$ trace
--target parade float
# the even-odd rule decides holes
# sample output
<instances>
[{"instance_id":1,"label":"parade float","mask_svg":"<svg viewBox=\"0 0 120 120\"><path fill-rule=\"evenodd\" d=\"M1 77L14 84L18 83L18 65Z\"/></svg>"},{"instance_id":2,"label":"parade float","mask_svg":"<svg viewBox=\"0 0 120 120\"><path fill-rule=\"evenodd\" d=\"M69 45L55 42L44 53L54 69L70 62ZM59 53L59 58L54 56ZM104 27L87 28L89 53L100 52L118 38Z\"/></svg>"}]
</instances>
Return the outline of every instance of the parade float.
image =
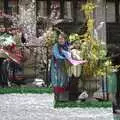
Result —
<instances>
[{"instance_id":1,"label":"parade float","mask_svg":"<svg viewBox=\"0 0 120 120\"><path fill-rule=\"evenodd\" d=\"M88 61L88 63L82 66L82 69L81 74L82 78L80 83L80 87L79 89L82 93L85 89L91 97L97 89L99 89L97 85L96 80L101 81L99 82L103 81L103 77L106 76L106 72L108 75L111 70L112 66L111 65L111 60L105 56L107 55L106 51L106 46L99 41L94 37L94 20L92 16L94 10L96 6L90 1L88 1L84 6L83 4L82 10L85 13L86 19L84 26L84 33L71 33L71 34L67 36L68 40L71 44L77 43L80 47L81 55L82 53L82 58ZM45 68L49 68L50 62L48 62L50 59L51 55L50 55L52 47L56 41L57 37L57 32L63 32L59 26L65 21L64 19L60 19L58 14L57 13L58 16L53 16L56 15L51 12L51 13L50 17L45 18L40 16L36 19L42 21L45 28L43 29L43 33L41 36L37 37L36 38L35 34L33 35L34 30L31 31L31 23L32 19L28 20L30 19L27 17L22 17L25 19L21 21L24 23L21 23L18 19L14 19L14 24L16 25L17 23L17 28L21 28L21 29L25 36L27 42L25 43L23 48L24 48L27 60L26 59L26 64L28 64L30 59L29 60L30 56L33 60L30 63L31 66L26 69L28 76L35 71L35 75L34 78L39 77L45 80L45 82L48 82L48 74L50 69ZM32 11L34 7L33 6L34 3L31 2L30 6L27 7L29 8L25 8L25 5L20 4L20 12L24 11L25 13L24 15L28 14L29 15L34 14L30 11ZM106 95L101 97L106 99ZM29 20L29 21L30 27L27 22L25 22ZM11 18L8 14L8 16L4 14L7 17ZM32 72L28 72L28 70L32 70ZM104 92L104 88L103 87L102 92ZM59 10L55 12L57 12L60 10L58 9L55 10ZM36 63L35 59L36 60L38 61ZM18 62L16 61L14 60L14 62ZM39 71L43 70L43 72ZM44 71L45 75L43 73ZM46 78L43 77L47 76L46 77ZM35 63L34 65L32 64Z\"/></svg>"},{"instance_id":2,"label":"parade float","mask_svg":"<svg viewBox=\"0 0 120 120\"><path fill-rule=\"evenodd\" d=\"M119 65L114 66L112 63L111 58L111 56L108 56L108 52L105 43L101 42L95 34L94 27L94 23L93 12L96 7L96 6L92 1L88 1L84 6L83 4L82 10L84 11L86 18L86 32L83 34L77 33L73 33L69 35L69 40L72 44L77 43L81 52L82 58L88 61L87 64L82 65L82 72L80 67L78 71L81 71L81 78L79 82L79 90L82 91L82 92L78 98L79 100L76 102L56 102L55 107L94 107L92 106L99 107L104 107L108 104L109 107L112 106L111 102L107 103L106 101L104 105L104 103L98 102L95 100L105 101L107 100L111 100L113 101L115 93L116 80L115 76L113 79L111 76L111 74L119 68ZM109 89L113 88L114 85L114 90L112 91ZM112 98L110 96L113 91ZM86 101L82 103L80 101Z\"/></svg>"}]
</instances>

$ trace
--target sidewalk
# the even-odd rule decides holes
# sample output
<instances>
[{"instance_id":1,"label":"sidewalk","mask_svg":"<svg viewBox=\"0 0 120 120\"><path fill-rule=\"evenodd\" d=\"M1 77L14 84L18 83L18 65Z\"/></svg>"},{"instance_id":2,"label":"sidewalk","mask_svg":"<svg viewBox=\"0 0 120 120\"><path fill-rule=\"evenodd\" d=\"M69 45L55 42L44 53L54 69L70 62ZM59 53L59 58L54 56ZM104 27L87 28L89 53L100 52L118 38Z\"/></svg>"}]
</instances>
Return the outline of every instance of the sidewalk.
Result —
<instances>
[{"instance_id":1,"label":"sidewalk","mask_svg":"<svg viewBox=\"0 0 120 120\"><path fill-rule=\"evenodd\" d=\"M54 103L53 99L53 95L47 94L8 94L10 95L6 94L4 95L0 95L0 120L113 120L112 108L91 108L85 108L87 109L81 108L76 108L54 109L53 107Z\"/></svg>"}]
</instances>

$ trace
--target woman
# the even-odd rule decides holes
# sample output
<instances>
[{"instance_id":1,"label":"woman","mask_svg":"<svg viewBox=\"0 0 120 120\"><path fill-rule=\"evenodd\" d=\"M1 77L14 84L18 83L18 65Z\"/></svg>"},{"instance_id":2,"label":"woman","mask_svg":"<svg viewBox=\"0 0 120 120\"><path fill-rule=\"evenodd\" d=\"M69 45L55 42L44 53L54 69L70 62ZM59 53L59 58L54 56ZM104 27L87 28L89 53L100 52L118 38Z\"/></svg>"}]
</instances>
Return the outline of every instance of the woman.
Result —
<instances>
[{"instance_id":1,"label":"woman","mask_svg":"<svg viewBox=\"0 0 120 120\"><path fill-rule=\"evenodd\" d=\"M69 86L69 79L67 69L68 69L67 66L66 62L67 60L64 54L63 55L63 50L68 51L69 44L66 41L65 43L64 34L60 34L58 38L58 42L53 46L52 54L51 67L51 81L54 88L55 98L56 101L59 100L61 101L68 100L69 96L68 90Z\"/></svg>"}]
</instances>

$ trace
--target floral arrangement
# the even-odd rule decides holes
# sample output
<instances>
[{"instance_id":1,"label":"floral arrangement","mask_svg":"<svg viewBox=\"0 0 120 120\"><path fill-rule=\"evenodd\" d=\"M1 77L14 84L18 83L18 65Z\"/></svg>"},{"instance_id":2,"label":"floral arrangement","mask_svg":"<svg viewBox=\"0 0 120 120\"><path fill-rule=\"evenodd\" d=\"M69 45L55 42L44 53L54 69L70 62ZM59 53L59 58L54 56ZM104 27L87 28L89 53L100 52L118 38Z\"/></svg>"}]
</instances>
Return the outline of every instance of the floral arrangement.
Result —
<instances>
[{"instance_id":1,"label":"floral arrangement","mask_svg":"<svg viewBox=\"0 0 120 120\"><path fill-rule=\"evenodd\" d=\"M103 44L99 42L101 41L96 40L96 39L93 34L94 28L94 20L92 16L92 14L95 8L95 5L91 2L87 2L86 4L82 6L82 10L84 11L86 18L87 24L87 31L82 35L76 34L78 33L73 33L69 35L69 42L72 43L76 42L76 40L78 44L79 42L80 48L80 50L82 54L83 58L84 59L88 61L88 63L83 65L83 75L87 78L103 76L106 74L106 69L108 73L112 71L113 68L112 63L110 59L106 57L107 53L106 46ZM45 42L46 40L45 44L48 46L52 46L55 42L57 37L56 32L51 29L53 28L49 28L44 34Z\"/></svg>"},{"instance_id":2,"label":"floral arrangement","mask_svg":"<svg viewBox=\"0 0 120 120\"><path fill-rule=\"evenodd\" d=\"M96 7L92 1L88 1L85 5L82 6L82 10L84 11L86 18L87 24L87 31L82 35L76 34L71 34L69 37L70 42L80 41L78 42L80 45L80 49L82 53L83 59L87 60L88 62L88 63L83 65L83 73L84 77L86 77L85 79L89 78L98 77L106 75L106 70L109 74L113 69L112 63L110 59L106 57L107 55L107 53L106 46L96 39L93 34L94 28L94 20L92 16L93 12L95 8ZM117 68L119 66L117 66L113 68Z\"/></svg>"},{"instance_id":3,"label":"floral arrangement","mask_svg":"<svg viewBox=\"0 0 120 120\"><path fill-rule=\"evenodd\" d=\"M15 44L15 42L13 36L6 33L5 33L1 35L0 36L0 46L3 47Z\"/></svg>"}]
</instances>

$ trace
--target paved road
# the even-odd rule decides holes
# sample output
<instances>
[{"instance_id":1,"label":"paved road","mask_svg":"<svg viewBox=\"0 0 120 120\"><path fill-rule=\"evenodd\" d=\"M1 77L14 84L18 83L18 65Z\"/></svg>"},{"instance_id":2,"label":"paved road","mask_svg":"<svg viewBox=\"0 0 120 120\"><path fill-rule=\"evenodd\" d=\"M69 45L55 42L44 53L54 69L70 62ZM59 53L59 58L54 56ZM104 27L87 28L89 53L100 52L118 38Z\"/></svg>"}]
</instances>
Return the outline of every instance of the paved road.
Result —
<instances>
[{"instance_id":1,"label":"paved road","mask_svg":"<svg viewBox=\"0 0 120 120\"><path fill-rule=\"evenodd\" d=\"M84 109L82 108L75 108L69 109L71 108L59 109L54 109L53 106L53 95L43 94L22 94L24 95L18 94L12 94L8 95L0 95L0 120L113 120L112 108L106 108L108 109L100 108L94 108L96 109L91 108L87 109L89 108Z\"/></svg>"}]
</instances>

